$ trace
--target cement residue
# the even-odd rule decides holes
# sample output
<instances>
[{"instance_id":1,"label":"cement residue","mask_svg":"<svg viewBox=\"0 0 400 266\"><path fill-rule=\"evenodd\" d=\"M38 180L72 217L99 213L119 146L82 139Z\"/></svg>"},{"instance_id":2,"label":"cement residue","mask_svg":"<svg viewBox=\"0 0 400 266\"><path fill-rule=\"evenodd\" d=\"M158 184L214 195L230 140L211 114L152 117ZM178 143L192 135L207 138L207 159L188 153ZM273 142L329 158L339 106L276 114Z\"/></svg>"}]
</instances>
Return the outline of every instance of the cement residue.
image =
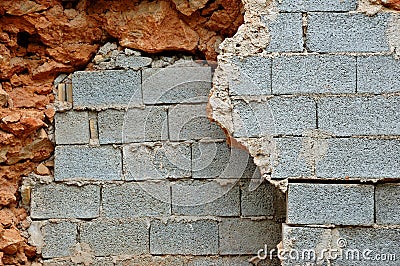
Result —
<instances>
[{"instance_id":1,"label":"cement residue","mask_svg":"<svg viewBox=\"0 0 400 266\"><path fill-rule=\"evenodd\" d=\"M86 266L88 266L92 264L94 260L95 255L94 252L89 245L90 244L82 243L78 243L72 248L72 252L71 261L76 264L80 264Z\"/></svg>"},{"instance_id":2,"label":"cement residue","mask_svg":"<svg viewBox=\"0 0 400 266\"><path fill-rule=\"evenodd\" d=\"M389 46L396 59L400 59L400 14L394 12L391 16L391 20L386 31L387 41L388 39Z\"/></svg>"}]
</instances>

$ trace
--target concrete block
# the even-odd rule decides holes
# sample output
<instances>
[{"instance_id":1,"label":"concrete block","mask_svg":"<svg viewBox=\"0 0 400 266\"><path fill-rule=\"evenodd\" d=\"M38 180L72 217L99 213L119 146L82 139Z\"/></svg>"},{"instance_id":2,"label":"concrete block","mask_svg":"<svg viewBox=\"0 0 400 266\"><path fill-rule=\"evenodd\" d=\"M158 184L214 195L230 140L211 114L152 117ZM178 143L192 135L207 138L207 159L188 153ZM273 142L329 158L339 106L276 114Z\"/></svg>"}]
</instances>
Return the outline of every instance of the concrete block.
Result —
<instances>
[{"instance_id":1,"label":"concrete block","mask_svg":"<svg viewBox=\"0 0 400 266\"><path fill-rule=\"evenodd\" d=\"M81 109L85 108L94 109L101 109L113 107L122 107L142 105L141 78L140 72L128 70L109 70L107 71L80 71L74 72L72 77L73 91L73 104L75 109Z\"/></svg>"},{"instance_id":2,"label":"concrete block","mask_svg":"<svg viewBox=\"0 0 400 266\"><path fill-rule=\"evenodd\" d=\"M77 243L77 228L76 224L66 221L55 223L48 223L42 228L43 238L42 257L46 259L47 258L64 257L72 255L73 248Z\"/></svg>"},{"instance_id":3,"label":"concrete block","mask_svg":"<svg viewBox=\"0 0 400 266\"><path fill-rule=\"evenodd\" d=\"M260 185L254 190L251 190L250 181L248 180L242 182L241 187L241 215L246 217L261 216L273 216L275 212L274 209L274 186L267 182L264 182Z\"/></svg>"},{"instance_id":4,"label":"concrete block","mask_svg":"<svg viewBox=\"0 0 400 266\"><path fill-rule=\"evenodd\" d=\"M234 58L231 63L233 65L231 69L229 80L229 91L230 95L267 95L271 94L271 69L272 59L270 58L255 56L242 59Z\"/></svg>"},{"instance_id":5,"label":"concrete block","mask_svg":"<svg viewBox=\"0 0 400 266\"><path fill-rule=\"evenodd\" d=\"M203 179L208 178L233 179L240 179L245 173L249 156L247 152L239 149L229 147L225 142L211 142L197 142L192 144L192 174L193 178L199 178Z\"/></svg>"},{"instance_id":6,"label":"concrete block","mask_svg":"<svg viewBox=\"0 0 400 266\"><path fill-rule=\"evenodd\" d=\"M322 266L330 265L325 262L326 258L321 258L324 254L321 255L321 251L325 249L327 250L331 250L330 244L331 240L331 230L324 228L298 227L291 227L283 224L283 236L282 241L284 253L281 253L281 257L283 262L282 265L286 266L299 265L308 265L305 263L313 263L316 265L324 265Z\"/></svg>"},{"instance_id":7,"label":"concrete block","mask_svg":"<svg viewBox=\"0 0 400 266\"><path fill-rule=\"evenodd\" d=\"M207 102L209 90L211 89L211 67L166 67L168 68L154 69L143 69L143 80L142 84L143 90L143 99L145 104L168 103L190 103Z\"/></svg>"},{"instance_id":8,"label":"concrete block","mask_svg":"<svg viewBox=\"0 0 400 266\"><path fill-rule=\"evenodd\" d=\"M302 17L302 13L278 13L276 18L269 20L268 17L264 17L263 20L267 25L269 30L270 38L271 38L266 52L302 52L304 48L303 45L303 38Z\"/></svg>"},{"instance_id":9,"label":"concrete block","mask_svg":"<svg viewBox=\"0 0 400 266\"><path fill-rule=\"evenodd\" d=\"M356 90L356 58L352 56L332 55L310 55L306 56L279 56L274 58L272 68L272 90L273 94L313 93L354 93Z\"/></svg>"},{"instance_id":10,"label":"concrete block","mask_svg":"<svg viewBox=\"0 0 400 266\"><path fill-rule=\"evenodd\" d=\"M99 112L98 118L99 136L100 144L121 143L143 142L148 141L155 141L166 140L168 136L167 113L166 108L159 106L152 107L146 107L146 109L130 109L126 111L112 110L111 109Z\"/></svg>"},{"instance_id":11,"label":"concrete block","mask_svg":"<svg viewBox=\"0 0 400 266\"><path fill-rule=\"evenodd\" d=\"M287 224L324 224L347 225L370 225L374 223L374 186L370 185L342 184L295 184L289 184L288 194L287 219Z\"/></svg>"},{"instance_id":12,"label":"concrete block","mask_svg":"<svg viewBox=\"0 0 400 266\"><path fill-rule=\"evenodd\" d=\"M305 138L278 138L273 140L275 140L276 146L277 164L273 167L271 177L274 179L302 177L308 177L312 175L311 159L313 155L306 152L309 146Z\"/></svg>"},{"instance_id":13,"label":"concrete block","mask_svg":"<svg viewBox=\"0 0 400 266\"><path fill-rule=\"evenodd\" d=\"M377 224L400 224L400 204L399 206L400 198L400 184L381 184L376 187L375 197L376 219Z\"/></svg>"},{"instance_id":14,"label":"concrete block","mask_svg":"<svg viewBox=\"0 0 400 266\"><path fill-rule=\"evenodd\" d=\"M170 187L168 183L160 182L145 182L126 183L121 185L114 185L104 186L102 190L102 215L108 218L130 218L142 216L163 216L170 215Z\"/></svg>"},{"instance_id":15,"label":"concrete block","mask_svg":"<svg viewBox=\"0 0 400 266\"><path fill-rule=\"evenodd\" d=\"M391 19L391 13L380 13L373 16L369 16L359 13L352 14L348 13L310 13L308 16L308 23L306 44L309 50L313 52L389 52L390 48L386 36L386 30Z\"/></svg>"},{"instance_id":16,"label":"concrete block","mask_svg":"<svg viewBox=\"0 0 400 266\"><path fill-rule=\"evenodd\" d=\"M57 145L64 144L88 144L90 139L89 128L89 120L87 112L81 112L70 111L63 113L56 113L55 118L55 139Z\"/></svg>"},{"instance_id":17,"label":"concrete block","mask_svg":"<svg viewBox=\"0 0 400 266\"><path fill-rule=\"evenodd\" d=\"M160 180L170 178L182 178L191 176L191 148L189 143L145 143L143 144L134 144L128 145L123 148L124 160L124 171L126 180L134 180L138 181L143 180Z\"/></svg>"},{"instance_id":18,"label":"concrete block","mask_svg":"<svg viewBox=\"0 0 400 266\"><path fill-rule=\"evenodd\" d=\"M165 223L161 221L155 220L151 222L150 233L150 253L154 255L172 254L193 255L209 255L218 253L218 225L217 221L209 220L183 221Z\"/></svg>"},{"instance_id":19,"label":"concrete block","mask_svg":"<svg viewBox=\"0 0 400 266\"><path fill-rule=\"evenodd\" d=\"M177 182L172 185L172 213L175 215L200 216L240 216L240 193L238 184L234 181L227 184L213 180L209 181Z\"/></svg>"},{"instance_id":20,"label":"concrete block","mask_svg":"<svg viewBox=\"0 0 400 266\"><path fill-rule=\"evenodd\" d=\"M329 260L330 265L341 265L348 266L357 265L374 266L385 265L394 266L399 264L397 260L399 252L400 229L394 229L351 227L331 229L323 228L291 227L285 226L283 231L283 248L286 252L283 254L284 260L284 266L295 265L303 265L313 263L316 265L329 265L325 263Z\"/></svg>"},{"instance_id":21,"label":"concrete block","mask_svg":"<svg viewBox=\"0 0 400 266\"><path fill-rule=\"evenodd\" d=\"M93 251L95 256L126 255L137 255L144 254L149 252L149 228L148 221L141 219L134 219L132 220L98 220L81 224L80 231L80 242L88 244Z\"/></svg>"},{"instance_id":22,"label":"concrete block","mask_svg":"<svg viewBox=\"0 0 400 266\"><path fill-rule=\"evenodd\" d=\"M307 1L301 0L279 0L281 1L276 1L279 11L290 12L305 12L326 11L351 11L357 9L357 0L305 0Z\"/></svg>"},{"instance_id":23,"label":"concrete block","mask_svg":"<svg viewBox=\"0 0 400 266\"><path fill-rule=\"evenodd\" d=\"M225 135L221 129L217 124L210 122L207 117L206 110L206 105L188 105L180 104L176 106L169 109L168 117L169 121L169 136L170 140L176 141L181 140L196 140L205 138L218 139L225 139Z\"/></svg>"},{"instance_id":24,"label":"concrete block","mask_svg":"<svg viewBox=\"0 0 400 266\"><path fill-rule=\"evenodd\" d=\"M348 139L338 138L340 139L328 139L326 145L326 154L316 162L316 171L317 177L326 178L379 178L400 178L400 157L397 155L400 154L400 140L384 140L356 139L352 138Z\"/></svg>"},{"instance_id":25,"label":"concrete block","mask_svg":"<svg viewBox=\"0 0 400 266\"><path fill-rule=\"evenodd\" d=\"M396 96L389 97L376 96L372 97L333 97L321 98L318 102L318 120L319 128L337 136L372 135L400 135L400 97Z\"/></svg>"},{"instance_id":26,"label":"concrete block","mask_svg":"<svg viewBox=\"0 0 400 266\"><path fill-rule=\"evenodd\" d=\"M220 224L219 231L220 255L251 254L256 254L258 250L263 248L266 245L275 247L279 242L281 238L280 228L280 224L267 220L254 220L238 218L230 218L226 219L223 219Z\"/></svg>"},{"instance_id":27,"label":"concrete block","mask_svg":"<svg viewBox=\"0 0 400 266\"><path fill-rule=\"evenodd\" d=\"M357 91L361 93L385 93L400 92L400 79L398 78L400 74L400 60L396 59L392 56L361 56L357 58L357 84L358 86Z\"/></svg>"},{"instance_id":28,"label":"concrete block","mask_svg":"<svg viewBox=\"0 0 400 266\"><path fill-rule=\"evenodd\" d=\"M116 67L121 67L119 68L127 69L138 70L150 65L151 65L152 61L152 59L148 57L136 56L127 56L123 54L121 54L116 57L115 63Z\"/></svg>"},{"instance_id":29,"label":"concrete block","mask_svg":"<svg viewBox=\"0 0 400 266\"><path fill-rule=\"evenodd\" d=\"M158 266L156 265L165 266L186 266L187 258L182 256L170 256L166 255L158 256L144 255L146 256L137 256L127 259L125 259L117 260L115 266Z\"/></svg>"},{"instance_id":30,"label":"concrete block","mask_svg":"<svg viewBox=\"0 0 400 266\"><path fill-rule=\"evenodd\" d=\"M255 264L249 262L249 260L253 257L249 256L220 256L216 257L195 257L189 261L187 265L190 266L251 266ZM280 265L278 262L278 260L274 259L275 260L270 262L266 261L260 262L256 265L263 266L276 266Z\"/></svg>"},{"instance_id":31,"label":"concrete block","mask_svg":"<svg viewBox=\"0 0 400 266\"><path fill-rule=\"evenodd\" d=\"M57 146L55 149L55 181L74 179L108 180L120 180L121 176L122 164L121 151L117 148L110 146L93 147L83 146Z\"/></svg>"},{"instance_id":32,"label":"concrete block","mask_svg":"<svg viewBox=\"0 0 400 266\"><path fill-rule=\"evenodd\" d=\"M260 102L251 102L247 103L240 100L235 100L233 103L233 121L235 130L234 135L236 137L254 137L276 135L302 135L306 130L316 128L316 106L314 101L312 98L300 96L301 97L274 97L266 101Z\"/></svg>"},{"instance_id":33,"label":"concrete block","mask_svg":"<svg viewBox=\"0 0 400 266\"><path fill-rule=\"evenodd\" d=\"M398 229L359 228L340 228L332 230L332 237L331 246L333 249L337 249L345 243L344 256L337 258L336 265L350 266L355 264L369 266L377 266L379 265L398 266L398 258L400 254L400 230Z\"/></svg>"},{"instance_id":34,"label":"concrete block","mask_svg":"<svg viewBox=\"0 0 400 266\"><path fill-rule=\"evenodd\" d=\"M63 218L94 218L99 216L100 200L100 188L93 185L82 186L80 187L53 183L48 185L38 185L33 188L31 198L31 204L30 208L31 214L31 218L36 219Z\"/></svg>"}]
</instances>

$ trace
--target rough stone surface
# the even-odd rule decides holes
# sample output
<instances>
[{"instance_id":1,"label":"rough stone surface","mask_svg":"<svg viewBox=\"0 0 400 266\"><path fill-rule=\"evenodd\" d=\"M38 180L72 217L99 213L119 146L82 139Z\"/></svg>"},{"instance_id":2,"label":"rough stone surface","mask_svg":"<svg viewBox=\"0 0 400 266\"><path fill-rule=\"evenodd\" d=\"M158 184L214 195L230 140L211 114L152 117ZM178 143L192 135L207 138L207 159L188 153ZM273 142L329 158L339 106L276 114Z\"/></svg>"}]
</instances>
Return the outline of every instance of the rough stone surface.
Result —
<instances>
[{"instance_id":1,"label":"rough stone surface","mask_svg":"<svg viewBox=\"0 0 400 266\"><path fill-rule=\"evenodd\" d=\"M143 72L143 82L142 86L143 92L143 99L145 104L168 103L180 103L207 102L207 96L211 86L211 67L167 67L169 68L153 69L145 69Z\"/></svg>"},{"instance_id":2,"label":"rough stone surface","mask_svg":"<svg viewBox=\"0 0 400 266\"><path fill-rule=\"evenodd\" d=\"M150 65L152 61L152 59L148 57L134 56L119 55L116 59L115 65L118 67L126 69L138 70Z\"/></svg>"},{"instance_id":3,"label":"rough stone surface","mask_svg":"<svg viewBox=\"0 0 400 266\"><path fill-rule=\"evenodd\" d=\"M370 185L331 184L289 184L288 194L287 219L287 224L324 224L347 225L370 225L374 223L374 187Z\"/></svg>"},{"instance_id":4,"label":"rough stone surface","mask_svg":"<svg viewBox=\"0 0 400 266\"><path fill-rule=\"evenodd\" d=\"M95 218L99 216L100 200L100 188L96 186L90 185L81 187L64 185L65 184L51 184L49 185L41 185L34 188L32 192L31 213L31 218L35 219L62 218Z\"/></svg>"},{"instance_id":5,"label":"rough stone surface","mask_svg":"<svg viewBox=\"0 0 400 266\"><path fill-rule=\"evenodd\" d=\"M169 120L169 139L174 141L183 140L197 140L206 138L217 139L225 139L225 136L222 130L215 124L210 122L207 118L206 109L206 105L193 105L179 104L174 107L170 108L168 116Z\"/></svg>"},{"instance_id":6,"label":"rough stone surface","mask_svg":"<svg viewBox=\"0 0 400 266\"><path fill-rule=\"evenodd\" d=\"M77 243L77 225L71 222L63 221L65 222L53 223L49 223L45 225L42 229L44 241L46 244L42 249L42 254L43 258L63 257L71 255L73 246Z\"/></svg>"},{"instance_id":7,"label":"rough stone surface","mask_svg":"<svg viewBox=\"0 0 400 266\"><path fill-rule=\"evenodd\" d=\"M122 164L121 151L118 149L111 146L92 147L84 146L57 146L55 152L55 180L59 181L62 180L76 179L78 178L96 180L121 180L122 171Z\"/></svg>"},{"instance_id":8,"label":"rough stone surface","mask_svg":"<svg viewBox=\"0 0 400 266\"><path fill-rule=\"evenodd\" d=\"M222 185L215 181L206 182L198 181L194 181L192 182L178 182L172 185L172 212L174 215L203 216L211 215L216 216L240 216L240 195L239 186L234 183L232 186L226 185Z\"/></svg>"},{"instance_id":9,"label":"rough stone surface","mask_svg":"<svg viewBox=\"0 0 400 266\"><path fill-rule=\"evenodd\" d=\"M57 145L64 144L88 144L90 139L89 128L89 120L87 112L66 112L64 113L57 113L55 116L55 139Z\"/></svg>"},{"instance_id":10,"label":"rough stone surface","mask_svg":"<svg viewBox=\"0 0 400 266\"><path fill-rule=\"evenodd\" d=\"M302 17L302 13L279 13L276 18L270 20L264 19L268 27L270 33L271 39L267 48L267 52L302 52L304 48L303 47L303 40Z\"/></svg>"},{"instance_id":11,"label":"rough stone surface","mask_svg":"<svg viewBox=\"0 0 400 266\"><path fill-rule=\"evenodd\" d=\"M170 188L168 184L164 183L141 182L135 183L130 182L122 185L111 185L103 187L102 192L102 215L109 218L129 218L151 216L165 216L170 215Z\"/></svg>"},{"instance_id":12,"label":"rough stone surface","mask_svg":"<svg viewBox=\"0 0 400 266\"><path fill-rule=\"evenodd\" d=\"M297 12L301 11L304 12L327 11L351 11L357 9L357 0L311 0L306 1L300 0L283 0L277 2L277 6L280 11L293 12Z\"/></svg>"},{"instance_id":13,"label":"rough stone surface","mask_svg":"<svg viewBox=\"0 0 400 266\"><path fill-rule=\"evenodd\" d=\"M169 178L182 178L191 176L191 149L189 144L183 143L152 143L147 145L134 144L123 147L123 153L125 180L133 180L137 181L142 180L161 180Z\"/></svg>"},{"instance_id":14,"label":"rough stone surface","mask_svg":"<svg viewBox=\"0 0 400 266\"><path fill-rule=\"evenodd\" d=\"M166 140L168 136L167 113L167 109L164 107L155 106L153 107L147 107L144 109L130 109L126 111L112 110L109 109L98 113L99 140L101 144L126 143L150 141L157 141Z\"/></svg>"},{"instance_id":15,"label":"rough stone surface","mask_svg":"<svg viewBox=\"0 0 400 266\"><path fill-rule=\"evenodd\" d=\"M235 128L234 137L254 137L274 135L302 135L306 130L316 128L316 108L314 100L312 98L304 97L275 97L266 101L260 102L251 102L247 103L243 101L235 101L233 109L233 121Z\"/></svg>"},{"instance_id":16,"label":"rough stone surface","mask_svg":"<svg viewBox=\"0 0 400 266\"><path fill-rule=\"evenodd\" d=\"M74 72L72 80L73 86L73 100L74 108L80 109L81 108L103 108L111 106L122 107L142 105L141 80L140 72L120 70L111 70L109 71L92 71L94 72L83 71Z\"/></svg>"},{"instance_id":17,"label":"rough stone surface","mask_svg":"<svg viewBox=\"0 0 400 266\"><path fill-rule=\"evenodd\" d=\"M120 255L125 254L138 255L148 253L149 241L149 229L148 222L143 219L136 219L132 220L95 220L97 221L83 223L80 227L80 242L88 244L93 251L95 256L99 256Z\"/></svg>"},{"instance_id":18,"label":"rough stone surface","mask_svg":"<svg viewBox=\"0 0 400 266\"><path fill-rule=\"evenodd\" d=\"M400 92L400 81L398 77L400 72L400 60L392 57L394 56L367 56L363 57L357 57L357 91L361 93L383 93Z\"/></svg>"},{"instance_id":19,"label":"rough stone surface","mask_svg":"<svg viewBox=\"0 0 400 266\"><path fill-rule=\"evenodd\" d=\"M151 222L150 233L150 253L154 255L159 254L180 254L205 255L218 254L218 225L216 221L210 220L185 221L164 223L156 220ZM175 233L179 231L179 235Z\"/></svg>"},{"instance_id":20,"label":"rough stone surface","mask_svg":"<svg viewBox=\"0 0 400 266\"><path fill-rule=\"evenodd\" d=\"M229 91L230 95L266 95L271 94L271 74L270 76L272 60L273 59L259 56L248 57L249 58L231 60L234 65L231 71L232 72L229 81Z\"/></svg>"},{"instance_id":21,"label":"rough stone surface","mask_svg":"<svg viewBox=\"0 0 400 266\"><path fill-rule=\"evenodd\" d=\"M376 222L379 224L400 224L400 207L398 203L400 198L400 186L397 184L383 184L377 186L375 194L376 208Z\"/></svg>"},{"instance_id":22,"label":"rough stone surface","mask_svg":"<svg viewBox=\"0 0 400 266\"><path fill-rule=\"evenodd\" d=\"M223 219L219 227L220 232L219 236L220 254L226 255L243 254L255 254L260 249L267 245L274 248L279 242L279 227L273 222L266 220L255 220L236 218L237 219L231 218L229 219Z\"/></svg>"},{"instance_id":23,"label":"rough stone surface","mask_svg":"<svg viewBox=\"0 0 400 266\"><path fill-rule=\"evenodd\" d=\"M397 140L389 140L351 139L342 139L329 139L327 145L327 152L316 164L316 176L323 178L400 178L399 168L400 160L398 156L400 149L400 142Z\"/></svg>"},{"instance_id":24,"label":"rough stone surface","mask_svg":"<svg viewBox=\"0 0 400 266\"><path fill-rule=\"evenodd\" d=\"M349 56L342 56L334 55L330 56L324 55L310 55L306 56L281 56L273 59L272 74L272 90L273 94L285 94L308 93L354 93L356 90L356 58Z\"/></svg>"},{"instance_id":25,"label":"rough stone surface","mask_svg":"<svg viewBox=\"0 0 400 266\"><path fill-rule=\"evenodd\" d=\"M308 33L306 44L309 50L315 52L389 52L390 50L386 37L386 30L390 22L391 15L387 13L383 13L372 16L361 14L329 13L313 13L308 16Z\"/></svg>"},{"instance_id":26,"label":"rough stone surface","mask_svg":"<svg viewBox=\"0 0 400 266\"><path fill-rule=\"evenodd\" d=\"M328 132L337 136L372 135L400 135L400 99L398 96L388 97L376 96L374 97L333 97L321 98L318 102L318 124L320 129Z\"/></svg>"}]
</instances>

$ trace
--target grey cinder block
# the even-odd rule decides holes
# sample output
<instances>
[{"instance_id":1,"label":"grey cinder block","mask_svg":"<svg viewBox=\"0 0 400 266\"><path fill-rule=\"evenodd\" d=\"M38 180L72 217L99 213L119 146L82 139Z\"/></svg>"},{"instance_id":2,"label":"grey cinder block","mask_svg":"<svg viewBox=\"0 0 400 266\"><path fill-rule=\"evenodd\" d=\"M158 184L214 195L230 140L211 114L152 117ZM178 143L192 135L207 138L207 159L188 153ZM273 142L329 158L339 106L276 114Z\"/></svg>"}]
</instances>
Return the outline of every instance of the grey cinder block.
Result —
<instances>
[{"instance_id":1,"label":"grey cinder block","mask_svg":"<svg viewBox=\"0 0 400 266\"><path fill-rule=\"evenodd\" d=\"M234 180L232 183L224 184L214 180L209 181L177 182L172 185L172 211L174 215L201 216L213 215L214 216L240 216L240 193L238 184Z\"/></svg>"},{"instance_id":2,"label":"grey cinder block","mask_svg":"<svg viewBox=\"0 0 400 266\"><path fill-rule=\"evenodd\" d=\"M162 223L164 222L155 220L151 222L150 235L150 253L154 255L172 254L193 255L206 255L217 254L218 250L218 226L217 221L209 220L183 221Z\"/></svg>"},{"instance_id":3,"label":"grey cinder block","mask_svg":"<svg viewBox=\"0 0 400 266\"><path fill-rule=\"evenodd\" d=\"M400 207L399 203L400 199L400 184L381 184L376 187L375 202L376 200L376 222L379 224L400 224Z\"/></svg>"},{"instance_id":4,"label":"grey cinder block","mask_svg":"<svg viewBox=\"0 0 400 266\"><path fill-rule=\"evenodd\" d=\"M83 186L79 187L53 183L48 185L38 185L34 187L32 191L31 209L31 217L35 219L62 218L93 218L98 217L100 204L100 188L96 186L92 185Z\"/></svg>"},{"instance_id":5,"label":"grey cinder block","mask_svg":"<svg viewBox=\"0 0 400 266\"><path fill-rule=\"evenodd\" d=\"M240 179L245 173L247 166L249 155L246 151L237 148L229 147L226 142L214 142L208 141L206 142L196 142L192 144L192 174L193 178L205 179L206 178L235 179Z\"/></svg>"},{"instance_id":6,"label":"grey cinder block","mask_svg":"<svg viewBox=\"0 0 400 266\"><path fill-rule=\"evenodd\" d=\"M155 141L166 140L168 136L167 121L167 111L165 107L157 106L153 106L142 109L130 109L125 111L115 110L106 110L99 113L98 118L99 136L100 144L121 143L143 142L148 141Z\"/></svg>"},{"instance_id":7,"label":"grey cinder block","mask_svg":"<svg viewBox=\"0 0 400 266\"><path fill-rule=\"evenodd\" d=\"M123 151L125 180L142 180L157 179L159 180L169 178L182 178L191 176L191 149L190 144L184 143L147 143L142 144L133 144L124 146Z\"/></svg>"},{"instance_id":8,"label":"grey cinder block","mask_svg":"<svg viewBox=\"0 0 400 266\"><path fill-rule=\"evenodd\" d=\"M137 182L133 183L131 182L120 185L112 185L104 186L102 190L102 215L109 218L127 218L151 216L163 216L170 215L170 187L168 183L162 182L149 182Z\"/></svg>"},{"instance_id":9,"label":"grey cinder block","mask_svg":"<svg viewBox=\"0 0 400 266\"><path fill-rule=\"evenodd\" d=\"M242 182L241 187L241 215L246 217L259 216L273 216L275 212L274 209L274 189L273 185L267 182L264 182L258 186L255 190L252 191L248 180Z\"/></svg>"},{"instance_id":10,"label":"grey cinder block","mask_svg":"<svg viewBox=\"0 0 400 266\"><path fill-rule=\"evenodd\" d=\"M272 90L273 94L315 93L354 93L356 90L356 58L352 56L332 55L310 55L306 56L279 56L274 58L272 68Z\"/></svg>"},{"instance_id":11,"label":"grey cinder block","mask_svg":"<svg viewBox=\"0 0 400 266\"><path fill-rule=\"evenodd\" d=\"M365 92L370 93L383 93L400 92L400 60L396 59L392 56L361 56L357 58L357 72L358 92L363 93Z\"/></svg>"},{"instance_id":12,"label":"grey cinder block","mask_svg":"<svg viewBox=\"0 0 400 266\"><path fill-rule=\"evenodd\" d=\"M310 163L310 158L314 155L305 153L308 146L305 138L277 138L273 140L275 140L276 150L275 149L276 157L276 163L273 167L271 177L274 179L279 179L293 177L291 178L308 177L312 175L312 167Z\"/></svg>"},{"instance_id":13,"label":"grey cinder block","mask_svg":"<svg viewBox=\"0 0 400 266\"><path fill-rule=\"evenodd\" d=\"M319 128L337 136L370 135L400 135L400 97L396 96L387 97L377 96L372 97L333 97L321 98L318 102L318 120Z\"/></svg>"},{"instance_id":14,"label":"grey cinder block","mask_svg":"<svg viewBox=\"0 0 400 266\"><path fill-rule=\"evenodd\" d=\"M310 51L317 52L389 52L390 48L386 36L386 31L391 17L391 13L380 13L373 16L369 16L359 13L354 14L344 13L310 13L308 16L308 24L306 45Z\"/></svg>"},{"instance_id":15,"label":"grey cinder block","mask_svg":"<svg viewBox=\"0 0 400 266\"><path fill-rule=\"evenodd\" d=\"M95 256L126 255L137 255L144 254L149 252L149 228L148 221L141 219L132 219L128 220L98 220L91 222L85 222L80 227L80 242L88 244L93 251Z\"/></svg>"},{"instance_id":16,"label":"grey cinder block","mask_svg":"<svg viewBox=\"0 0 400 266\"><path fill-rule=\"evenodd\" d=\"M276 18L270 19L270 20L266 17L262 18L267 25L269 30L270 38L271 38L266 52L302 52L304 48L303 47L303 38L302 17L302 13L278 13Z\"/></svg>"},{"instance_id":17,"label":"grey cinder block","mask_svg":"<svg viewBox=\"0 0 400 266\"><path fill-rule=\"evenodd\" d=\"M280 224L267 220L254 220L238 218L228 218L221 221L220 226L219 240L220 246L220 254L223 255L256 254L259 249L264 248L265 245L272 247L276 246L280 240Z\"/></svg>"},{"instance_id":18,"label":"grey cinder block","mask_svg":"<svg viewBox=\"0 0 400 266\"><path fill-rule=\"evenodd\" d=\"M57 145L64 144L88 144L90 139L89 128L89 120L87 112L81 112L70 111L63 113L56 113L55 118L55 139Z\"/></svg>"},{"instance_id":19,"label":"grey cinder block","mask_svg":"<svg viewBox=\"0 0 400 266\"><path fill-rule=\"evenodd\" d=\"M266 57L254 56L241 59L235 58L231 60L232 67L228 73L229 77L229 91L230 95L267 95L271 94L271 65L272 59Z\"/></svg>"},{"instance_id":20,"label":"grey cinder block","mask_svg":"<svg viewBox=\"0 0 400 266\"><path fill-rule=\"evenodd\" d=\"M55 223L47 223L43 228L42 226L43 240L44 244L42 248L42 254L43 258L65 257L72 255L73 248L77 243L77 228L76 224L66 221Z\"/></svg>"},{"instance_id":21,"label":"grey cinder block","mask_svg":"<svg viewBox=\"0 0 400 266\"><path fill-rule=\"evenodd\" d=\"M234 101L233 117L233 121L235 129L234 136L237 137L252 137L276 135L302 135L306 130L316 128L316 108L314 100L312 98L300 96L301 97L274 97L268 100L261 102L251 102L247 103L239 100Z\"/></svg>"},{"instance_id":22,"label":"grey cinder block","mask_svg":"<svg viewBox=\"0 0 400 266\"><path fill-rule=\"evenodd\" d=\"M349 139L339 138L337 139L328 139L326 153L316 163L316 177L327 178L400 178L400 173L399 169L400 163L400 140L385 140L359 139L351 138Z\"/></svg>"},{"instance_id":23,"label":"grey cinder block","mask_svg":"<svg viewBox=\"0 0 400 266\"><path fill-rule=\"evenodd\" d=\"M72 77L73 91L73 105L75 109L89 108L90 109L99 109L113 107L122 107L142 105L141 78L140 72L128 70L110 70L106 71L75 71Z\"/></svg>"},{"instance_id":24,"label":"grey cinder block","mask_svg":"<svg viewBox=\"0 0 400 266\"><path fill-rule=\"evenodd\" d=\"M55 172L54 176L56 181L72 179L110 180L120 180L121 178L122 164L121 151L117 148L110 146L93 147L83 146L77 146L57 146L55 149Z\"/></svg>"},{"instance_id":25,"label":"grey cinder block","mask_svg":"<svg viewBox=\"0 0 400 266\"><path fill-rule=\"evenodd\" d=\"M211 67L166 67L168 68L154 69L143 69L143 79L142 83L144 104L169 103L181 103L185 102L188 103L207 102L207 98L209 91L211 88Z\"/></svg>"},{"instance_id":26,"label":"grey cinder block","mask_svg":"<svg viewBox=\"0 0 400 266\"><path fill-rule=\"evenodd\" d=\"M326 11L349 11L357 9L357 0L299 0L280 0L276 1L277 7L280 11L291 12L297 12L301 11L303 12Z\"/></svg>"},{"instance_id":27,"label":"grey cinder block","mask_svg":"<svg viewBox=\"0 0 400 266\"><path fill-rule=\"evenodd\" d=\"M208 120L206 112L206 105L192 105L180 104L170 108L168 116L169 120L169 134L170 140L176 141L181 140L196 140L205 138L218 139L225 139L225 136L223 132L220 127Z\"/></svg>"},{"instance_id":28,"label":"grey cinder block","mask_svg":"<svg viewBox=\"0 0 400 266\"><path fill-rule=\"evenodd\" d=\"M324 224L347 225L369 225L374 223L374 188L372 185L340 184L289 184L288 194L287 219L287 224Z\"/></svg>"}]
</instances>

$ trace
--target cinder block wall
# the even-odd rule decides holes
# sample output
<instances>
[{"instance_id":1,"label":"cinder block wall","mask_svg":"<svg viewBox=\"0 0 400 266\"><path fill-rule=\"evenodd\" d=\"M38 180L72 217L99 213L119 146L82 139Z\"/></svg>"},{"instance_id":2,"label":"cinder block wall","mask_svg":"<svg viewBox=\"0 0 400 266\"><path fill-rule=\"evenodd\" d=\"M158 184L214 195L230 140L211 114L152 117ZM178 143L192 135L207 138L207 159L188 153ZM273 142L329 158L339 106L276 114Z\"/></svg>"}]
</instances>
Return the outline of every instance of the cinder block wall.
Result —
<instances>
[{"instance_id":1,"label":"cinder block wall","mask_svg":"<svg viewBox=\"0 0 400 266\"><path fill-rule=\"evenodd\" d=\"M224 45L213 93L214 118L220 122L236 140L254 150L253 155L264 170L264 176L272 182L287 181L287 201L287 217L283 228L282 265L399 265L400 253L400 221L399 216L400 184L400 68L399 51L400 29L400 14L392 10L378 8L367 1L346 0L342 1L301 1L281 0L264 6L248 0L248 16L252 18L236 35ZM264 23L268 37L264 34L252 35L251 31L256 25L261 33L259 20ZM218 105L219 101L231 106L232 114L223 113L223 107ZM375 14L365 14L375 10Z\"/></svg>"},{"instance_id":2,"label":"cinder block wall","mask_svg":"<svg viewBox=\"0 0 400 266\"><path fill-rule=\"evenodd\" d=\"M143 265L252 265L249 261L264 245L275 246L281 241L281 226L285 213L284 196L268 183L253 185L260 179L260 175L246 151L230 148L221 129L215 124L210 123L206 116L206 105L211 87L212 70L210 66L198 64L191 60L182 60L163 68L155 61L130 50L122 50L108 43L95 58L95 71L78 71L56 84L57 108L54 131L55 147L54 177L41 178L31 181L32 191L30 211L32 240L39 248L45 265ZM266 265L278 265L276 259Z\"/></svg>"}]
</instances>

